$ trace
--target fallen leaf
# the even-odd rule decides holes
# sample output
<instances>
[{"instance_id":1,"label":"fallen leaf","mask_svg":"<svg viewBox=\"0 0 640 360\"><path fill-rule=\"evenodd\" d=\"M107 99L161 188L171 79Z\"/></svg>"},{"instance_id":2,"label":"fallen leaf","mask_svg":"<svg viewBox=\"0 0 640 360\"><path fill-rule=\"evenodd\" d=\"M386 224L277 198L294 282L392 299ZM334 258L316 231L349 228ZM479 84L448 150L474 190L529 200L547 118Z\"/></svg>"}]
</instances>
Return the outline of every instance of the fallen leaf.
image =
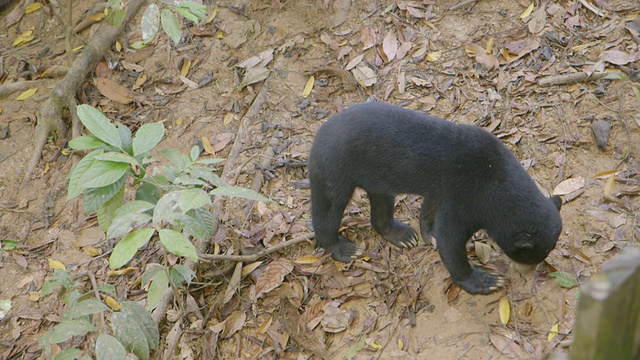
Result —
<instances>
[{"instance_id":1,"label":"fallen leaf","mask_svg":"<svg viewBox=\"0 0 640 360\"><path fill-rule=\"evenodd\" d=\"M31 88L21 93L16 99L16 100L21 101L25 100L33 96L37 92L37 88Z\"/></svg>"},{"instance_id":2,"label":"fallen leaf","mask_svg":"<svg viewBox=\"0 0 640 360\"><path fill-rule=\"evenodd\" d=\"M49 267L53 269L57 269L65 271L67 270L65 265L61 262L57 260L49 259L48 262Z\"/></svg>"},{"instance_id":3,"label":"fallen leaf","mask_svg":"<svg viewBox=\"0 0 640 360\"><path fill-rule=\"evenodd\" d=\"M231 111L224 116L223 123L225 125L229 125L234 118L234 115Z\"/></svg>"},{"instance_id":4,"label":"fallen leaf","mask_svg":"<svg viewBox=\"0 0 640 360\"><path fill-rule=\"evenodd\" d=\"M221 334L222 338L228 338L232 336L244 326L246 319L246 312L238 310L230 314L224 322L224 328Z\"/></svg>"},{"instance_id":5,"label":"fallen leaf","mask_svg":"<svg viewBox=\"0 0 640 360\"><path fill-rule=\"evenodd\" d=\"M243 266L242 269L242 277L244 277L250 274L251 273L263 263L263 261L257 261Z\"/></svg>"},{"instance_id":6,"label":"fallen leaf","mask_svg":"<svg viewBox=\"0 0 640 360\"><path fill-rule=\"evenodd\" d=\"M325 331L331 333L338 333L344 331L351 323L355 315L349 311L342 309L338 308L338 303L334 301L326 306L324 309L324 315L321 322L322 328Z\"/></svg>"},{"instance_id":7,"label":"fallen leaf","mask_svg":"<svg viewBox=\"0 0 640 360\"><path fill-rule=\"evenodd\" d=\"M336 0L333 5L335 12L331 18L332 27L336 27L340 25L346 21L348 17L351 6L351 0Z\"/></svg>"},{"instance_id":8,"label":"fallen leaf","mask_svg":"<svg viewBox=\"0 0 640 360\"><path fill-rule=\"evenodd\" d=\"M208 138L204 136L201 137L201 142L204 150L205 152L211 155L215 155L216 154L215 150L212 146Z\"/></svg>"},{"instance_id":9,"label":"fallen leaf","mask_svg":"<svg viewBox=\"0 0 640 360\"><path fill-rule=\"evenodd\" d=\"M502 297L499 302L499 313L500 319L503 324L503 325L507 325L508 322L510 317L510 304L508 299L503 297Z\"/></svg>"},{"instance_id":10,"label":"fallen leaf","mask_svg":"<svg viewBox=\"0 0 640 360\"><path fill-rule=\"evenodd\" d=\"M229 144L234 137L235 136L233 133L227 132L225 133L220 133L214 136L210 139L210 142L214 151L214 153L216 153L220 151Z\"/></svg>"},{"instance_id":11,"label":"fallen leaf","mask_svg":"<svg viewBox=\"0 0 640 360\"><path fill-rule=\"evenodd\" d=\"M33 34L33 29L26 31L21 34L13 41L12 46L14 46L18 47L28 43L35 39L35 37Z\"/></svg>"},{"instance_id":12,"label":"fallen leaf","mask_svg":"<svg viewBox=\"0 0 640 360\"><path fill-rule=\"evenodd\" d=\"M525 359L532 357L525 351L516 343L512 340L500 335L492 334L490 336L490 340L493 346L504 355L512 359Z\"/></svg>"},{"instance_id":13,"label":"fallen leaf","mask_svg":"<svg viewBox=\"0 0 640 360\"><path fill-rule=\"evenodd\" d=\"M546 24L546 8L545 4L541 4L540 8L539 8L532 14L531 18L528 23L528 28L531 34L537 34L541 32L544 28Z\"/></svg>"},{"instance_id":14,"label":"fallen leaf","mask_svg":"<svg viewBox=\"0 0 640 360\"><path fill-rule=\"evenodd\" d=\"M484 66L488 70L493 70L498 68L499 64L498 60L494 55L489 53L482 47L476 44L469 43L465 45L465 52L471 57L475 58L476 61Z\"/></svg>"},{"instance_id":15,"label":"fallen leaf","mask_svg":"<svg viewBox=\"0 0 640 360\"><path fill-rule=\"evenodd\" d=\"M552 195L565 195L584 188L586 182L583 177L577 177L575 178L571 178L563 181L554 188Z\"/></svg>"},{"instance_id":16,"label":"fallen leaf","mask_svg":"<svg viewBox=\"0 0 640 360\"><path fill-rule=\"evenodd\" d=\"M533 10L535 5L533 1L528 8L520 15L520 19L523 19L527 17L531 14Z\"/></svg>"},{"instance_id":17,"label":"fallen leaf","mask_svg":"<svg viewBox=\"0 0 640 360\"><path fill-rule=\"evenodd\" d=\"M308 80L306 84L302 93L302 97L305 98L307 98L310 94L313 88L315 81L315 77L313 76L311 76Z\"/></svg>"},{"instance_id":18,"label":"fallen leaf","mask_svg":"<svg viewBox=\"0 0 640 360\"><path fill-rule=\"evenodd\" d=\"M446 318L448 322L456 322L461 320L463 316L462 312L459 310L453 307L449 307L444 313L444 317Z\"/></svg>"},{"instance_id":19,"label":"fallen leaf","mask_svg":"<svg viewBox=\"0 0 640 360\"><path fill-rule=\"evenodd\" d=\"M475 241L474 244L475 252L479 260L482 264L487 264L491 257L492 250L491 246L485 243L479 241Z\"/></svg>"},{"instance_id":20,"label":"fallen leaf","mask_svg":"<svg viewBox=\"0 0 640 360\"><path fill-rule=\"evenodd\" d=\"M408 52L412 49L414 43L406 41L408 42L403 42L398 49L396 57L399 60L404 58Z\"/></svg>"},{"instance_id":21,"label":"fallen leaf","mask_svg":"<svg viewBox=\"0 0 640 360\"><path fill-rule=\"evenodd\" d=\"M373 85L377 83L377 76L373 70L369 67L364 64L359 64L358 66L351 70L357 82L364 87L368 87Z\"/></svg>"},{"instance_id":22,"label":"fallen leaf","mask_svg":"<svg viewBox=\"0 0 640 360\"><path fill-rule=\"evenodd\" d=\"M356 67L362 60L364 56L362 54L355 57L346 65L345 70L349 71L350 70Z\"/></svg>"},{"instance_id":23,"label":"fallen leaf","mask_svg":"<svg viewBox=\"0 0 640 360\"><path fill-rule=\"evenodd\" d=\"M336 51L340 48L340 44L329 35L327 33L323 33L320 35L320 39L331 49L335 51Z\"/></svg>"},{"instance_id":24,"label":"fallen leaf","mask_svg":"<svg viewBox=\"0 0 640 360\"><path fill-rule=\"evenodd\" d=\"M242 277L241 275L243 266L242 267L242 262L237 262L234 268L234 271L230 279L227 287L224 294L223 299L223 304L227 304L233 297L233 296L237 291L239 289L239 285L241 281Z\"/></svg>"},{"instance_id":25,"label":"fallen leaf","mask_svg":"<svg viewBox=\"0 0 640 360\"><path fill-rule=\"evenodd\" d=\"M117 300L110 296L106 296L105 299L105 303L112 309L116 311L119 311L121 307L120 303Z\"/></svg>"},{"instance_id":26,"label":"fallen leaf","mask_svg":"<svg viewBox=\"0 0 640 360\"><path fill-rule=\"evenodd\" d=\"M294 261L294 263L299 264L312 264L316 263L319 259L319 258L313 255L308 255L299 258Z\"/></svg>"},{"instance_id":27,"label":"fallen leaf","mask_svg":"<svg viewBox=\"0 0 640 360\"><path fill-rule=\"evenodd\" d=\"M387 61L390 62L396 57L398 49L397 40L394 30L389 30L389 31L383 40L383 46L382 44L383 51L387 58Z\"/></svg>"},{"instance_id":28,"label":"fallen leaf","mask_svg":"<svg viewBox=\"0 0 640 360\"><path fill-rule=\"evenodd\" d=\"M31 4L25 8L25 14L29 14L34 12L42 8L43 6L43 4L38 2L34 2L36 3Z\"/></svg>"},{"instance_id":29,"label":"fallen leaf","mask_svg":"<svg viewBox=\"0 0 640 360\"><path fill-rule=\"evenodd\" d=\"M133 101L134 97L130 90L118 84L112 80L104 78L94 78L94 83L96 87L102 95L113 101L123 104L127 104Z\"/></svg>"},{"instance_id":30,"label":"fallen leaf","mask_svg":"<svg viewBox=\"0 0 640 360\"><path fill-rule=\"evenodd\" d=\"M371 28L367 27L365 27L361 30L360 37L363 47L362 51L370 48L376 45L376 37L374 32Z\"/></svg>"},{"instance_id":31,"label":"fallen leaf","mask_svg":"<svg viewBox=\"0 0 640 360\"><path fill-rule=\"evenodd\" d=\"M548 342L550 342L558 335L559 325L557 322L551 329L550 333L548 335Z\"/></svg>"},{"instance_id":32,"label":"fallen leaf","mask_svg":"<svg viewBox=\"0 0 640 360\"><path fill-rule=\"evenodd\" d=\"M259 298L263 295L275 289L281 285L285 276L293 270L294 264L289 259L281 258L268 264L259 276L256 282L256 298Z\"/></svg>"},{"instance_id":33,"label":"fallen leaf","mask_svg":"<svg viewBox=\"0 0 640 360\"><path fill-rule=\"evenodd\" d=\"M608 62L612 64L619 65L625 65L631 62L634 62L640 59L640 53L630 54L622 51L616 50L611 50L609 51L605 51L600 54L599 60Z\"/></svg>"}]
</instances>

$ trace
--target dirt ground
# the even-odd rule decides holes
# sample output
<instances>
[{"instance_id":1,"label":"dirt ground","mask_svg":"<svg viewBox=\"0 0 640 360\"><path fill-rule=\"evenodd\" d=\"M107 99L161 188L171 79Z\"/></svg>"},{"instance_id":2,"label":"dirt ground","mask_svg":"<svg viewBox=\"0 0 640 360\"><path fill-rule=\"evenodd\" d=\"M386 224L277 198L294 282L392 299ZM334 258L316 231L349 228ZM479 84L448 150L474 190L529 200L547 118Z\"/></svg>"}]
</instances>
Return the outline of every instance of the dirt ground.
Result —
<instances>
[{"instance_id":1,"label":"dirt ground","mask_svg":"<svg viewBox=\"0 0 640 360\"><path fill-rule=\"evenodd\" d=\"M370 229L368 200L358 191L345 213L344 234L366 249L366 257L347 265L328 259L310 240L272 254L241 285L236 296L222 301L235 263L216 264L225 271L201 273L191 294L197 305L193 315L184 319L181 338L173 352L167 350L167 337L176 320L170 317L161 324L161 344L155 358L206 358L451 359L538 359L553 350L566 352L574 323L579 287L564 289L548 274L557 270L569 273L581 283L588 281L602 264L628 245L638 245L638 147L640 136L637 87L639 3L617 0L597 2L608 16L600 16L577 0L541 2L523 19L530 1L328 1L230 1L204 4L219 12L211 23L183 28L184 41L176 48L164 34L143 50L133 50L129 45L140 39L139 15L121 38L122 50L113 49L105 58L114 66L110 79L131 90L142 73L149 78L133 91L137 99L124 105L106 98L89 79L77 93L79 101L98 107L109 117L134 129L145 123L162 121L169 131L161 146L186 151L203 137L220 146L219 157L229 156L229 139L242 142L243 149L231 174L224 176L247 188L256 176L266 176L261 192L277 203L244 209L241 201L228 201L215 239L222 253L259 246L268 247L311 231L305 161L318 125L341 109L370 99L422 110L455 122L481 125L502 139L543 188L563 194L563 231L556 248L534 274L519 275L496 246L479 235L468 252L475 262L511 278L510 286L488 296L469 295L453 287L435 249L426 243L411 250L400 250L385 243ZM147 264L160 261L157 253L143 254L132 265L140 270L126 276L108 276L108 259L86 250L94 247L104 254L113 247L96 225L95 215L84 215L75 202L66 202L67 177L72 168L70 157L58 153L54 138L48 142L36 172L25 188L19 185L33 149L32 140L39 109L59 77L38 84L35 96L17 102L18 92L0 99L0 127L9 131L0 142L0 238L19 241L18 251L0 251L0 299L11 299L12 311L0 323L0 358L31 359L40 357L39 336L53 326L67 309L57 296L39 297L39 291L52 273L47 261L59 260L75 272L92 271L100 283L112 283L125 299L145 301L136 281ZM49 1L0 33L1 80L4 84L33 79L29 66L41 69L71 63L64 50L66 2ZM259 54L266 56L267 79L239 89L245 71L236 65ZM622 79L604 79L546 86L540 80L564 74L605 71L622 74ZM273 290L261 292L260 273L268 263L292 265ZM420 198L410 195L399 197L396 216L417 228ZM601 119L611 126L605 149L598 148L591 125ZM74 1L74 24L87 17L100 1ZM33 27L36 39L20 47L11 46L17 36ZM74 37L74 47L83 44L101 25L97 24ZM258 94L264 96L257 117L243 118ZM510 305L511 315L506 325L501 322L499 304L504 297ZM200 86L193 88L179 77L185 61L192 61L186 78ZM311 75L316 80L308 98L301 96ZM86 346L91 340L75 339L61 347ZM242 122L251 124L242 139L235 140ZM0 14L0 22L12 11L15 2ZM559 334L550 340L549 334L557 324Z\"/></svg>"}]
</instances>

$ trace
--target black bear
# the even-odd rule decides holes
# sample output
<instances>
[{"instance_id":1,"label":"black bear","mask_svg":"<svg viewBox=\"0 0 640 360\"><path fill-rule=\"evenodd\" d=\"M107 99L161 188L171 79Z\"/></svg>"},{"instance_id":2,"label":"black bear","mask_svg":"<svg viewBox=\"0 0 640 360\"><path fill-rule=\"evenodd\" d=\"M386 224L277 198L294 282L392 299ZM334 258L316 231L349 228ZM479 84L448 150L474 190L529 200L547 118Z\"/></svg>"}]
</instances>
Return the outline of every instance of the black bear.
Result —
<instances>
[{"instance_id":1,"label":"black bear","mask_svg":"<svg viewBox=\"0 0 640 360\"><path fill-rule=\"evenodd\" d=\"M489 294L505 284L505 278L471 267L466 256L466 243L477 230L484 229L510 259L518 263L533 265L543 261L556 244L562 228L560 215L561 199L556 196L549 198L544 196L519 162L503 143L490 133L476 126L454 123L419 112L381 103L366 103L351 107L333 116L319 128L309 156L308 169L311 188L312 222L318 244L339 261L348 262L362 255L363 250L338 234L344 210L357 186L364 189L370 201L372 227L386 240L399 247L417 246L417 234L410 226L393 219L395 195L404 193L424 196L420 214L420 229L423 240L435 237L440 256L454 283L470 294Z\"/></svg>"}]
</instances>

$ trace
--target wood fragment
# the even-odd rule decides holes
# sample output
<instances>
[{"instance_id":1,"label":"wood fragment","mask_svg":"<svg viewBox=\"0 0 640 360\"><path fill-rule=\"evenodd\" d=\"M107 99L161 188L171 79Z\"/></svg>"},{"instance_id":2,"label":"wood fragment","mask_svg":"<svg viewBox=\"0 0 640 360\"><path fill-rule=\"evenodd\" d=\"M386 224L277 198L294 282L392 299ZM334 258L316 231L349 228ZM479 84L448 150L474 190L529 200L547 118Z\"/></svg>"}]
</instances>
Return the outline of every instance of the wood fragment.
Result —
<instances>
[{"instance_id":1,"label":"wood fragment","mask_svg":"<svg viewBox=\"0 0 640 360\"><path fill-rule=\"evenodd\" d=\"M593 73L590 75L584 71L579 73L575 73L555 76L546 77L539 80L538 83L541 86L545 86L564 85L582 82L593 81L598 80L608 75L608 73Z\"/></svg>"}]
</instances>

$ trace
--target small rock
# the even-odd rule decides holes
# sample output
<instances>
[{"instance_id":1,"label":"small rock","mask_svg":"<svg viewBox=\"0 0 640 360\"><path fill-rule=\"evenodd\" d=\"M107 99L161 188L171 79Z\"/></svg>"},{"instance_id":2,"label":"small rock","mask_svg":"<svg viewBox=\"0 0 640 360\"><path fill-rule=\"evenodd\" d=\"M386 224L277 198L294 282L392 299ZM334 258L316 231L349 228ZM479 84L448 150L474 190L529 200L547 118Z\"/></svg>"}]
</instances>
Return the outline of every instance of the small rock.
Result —
<instances>
[{"instance_id":1,"label":"small rock","mask_svg":"<svg viewBox=\"0 0 640 360\"><path fill-rule=\"evenodd\" d=\"M602 150L606 150L610 134L611 124L604 120L597 120L592 123L592 130L598 146Z\"/></svg>"}]
</instances>

